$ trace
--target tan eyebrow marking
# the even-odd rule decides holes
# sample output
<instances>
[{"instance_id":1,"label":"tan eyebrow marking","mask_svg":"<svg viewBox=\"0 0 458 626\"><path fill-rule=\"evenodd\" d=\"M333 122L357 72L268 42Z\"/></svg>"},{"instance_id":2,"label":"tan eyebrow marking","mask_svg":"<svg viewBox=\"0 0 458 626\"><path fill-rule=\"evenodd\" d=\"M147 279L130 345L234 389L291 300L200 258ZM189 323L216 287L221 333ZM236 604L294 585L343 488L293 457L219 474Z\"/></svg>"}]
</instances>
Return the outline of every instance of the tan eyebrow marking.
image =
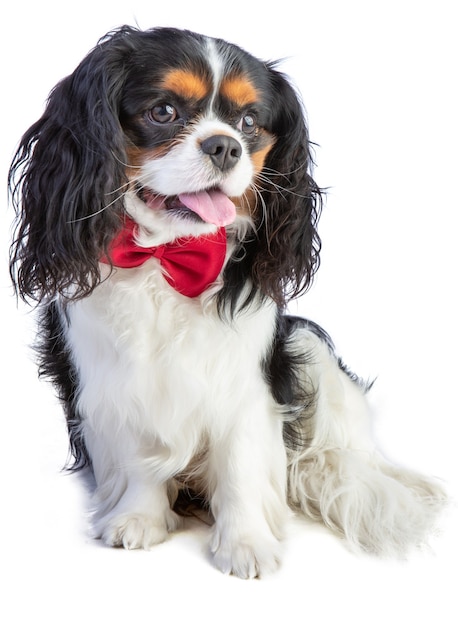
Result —
<instances>
[{"instance_id":1,"label":"tan eyebrow marking","mask_svg":"<svg viewBox=\"0 0 458 626\"><path fill-rule=\"evenodd\" d=\"M172 91L183 98L201 100L209 93L209 86L202 77L188 70L174 69L167 74L162 84L162 88Z\"/></svg>"},{"instance_id":2,"label":"tan eyebrow marking","mask_svg":"<svg viewBox=\"0 0 458 626\"><path fill-rule=\"evenodd\" d=\"M259 99L258 92L251 82L246 77L230 77L223 80L220 87L220 93L240 107L243 107L249 104L253 103Z\"/></svg>"}]
</instances>

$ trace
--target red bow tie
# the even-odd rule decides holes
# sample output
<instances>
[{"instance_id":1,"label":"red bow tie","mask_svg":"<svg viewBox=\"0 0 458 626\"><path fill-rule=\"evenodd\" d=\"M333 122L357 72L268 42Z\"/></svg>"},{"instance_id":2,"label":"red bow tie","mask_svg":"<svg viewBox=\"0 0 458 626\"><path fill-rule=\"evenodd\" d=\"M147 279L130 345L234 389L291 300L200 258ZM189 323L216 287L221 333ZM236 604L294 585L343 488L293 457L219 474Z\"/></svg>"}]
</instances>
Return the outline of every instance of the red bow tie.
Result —
<instances>
[{"instance_id":1,"label":"red bow tie","mask_svg":"<svg viewBox=\"0 0 458 626\"><path fill-rule=\"evenodd\" d=\"M141 247L136 243L134 233L136 225L132 220L126 219L125 226L115 238L110 246L109 251L110 259L116 267L129 268L140 266L153 256L159 260L164 271L164 277L175 290L188 297L192 298L201 294L216 280L223 266L226 253L226 233L224 228L219 228L216 233L195 237L180 238L172 242L154 247ZM104 256L102 262L109 262Z\"/></svg>"}]
</instances>

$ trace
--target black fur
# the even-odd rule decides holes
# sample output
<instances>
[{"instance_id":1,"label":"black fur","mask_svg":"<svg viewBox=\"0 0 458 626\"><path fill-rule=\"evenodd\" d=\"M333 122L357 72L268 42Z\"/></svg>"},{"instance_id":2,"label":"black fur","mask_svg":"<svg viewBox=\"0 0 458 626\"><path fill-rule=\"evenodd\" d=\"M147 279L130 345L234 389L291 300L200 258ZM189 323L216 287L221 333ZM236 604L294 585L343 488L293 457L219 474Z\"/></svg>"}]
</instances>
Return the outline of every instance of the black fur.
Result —
<instances>
[{"instance_id":1,"label":"black fur","mask_svg":"<svg viewBox=\"0 0 458 626\"><path fill-rule=\"evenodd\" d=\"M77 407L77 373L71 361L69 351L66 345L63 332L61 317L56 303L52 302L43 309L40 324L40 331L39 341L36 347L39 358L39 375L51 381L57 390L59 399L64 407L70 443L70 457L67 468L71 470L79 470L91 464L81 431L81 419Z\"/></svg>"},{"instance_id":2,"label":"black fur","mask_svg":"<svg viewBox=\"0 0 458 626\"><path fill-rule=\"evenodd\" d=\"M118 71L124 61L107 42L101 44L83 61L73 74L59 83L50 95L44 115L24 135L10 170L9 181L14 204L21 218L17 225L16 236L11 252L11 273L19 296L40 300L70 291L73 298L89 294L100 281L99 260L119 227L119 217L124 211L119 190L126 181L125 166L125 138L118 119L120 94L122 89L123 73Z\"/></svg>"},{"instance_id":3,"label":"black fur","mask_svg":"<svg viewBox=\"0 0 458 626\"><path fill-rule=\"evenodd\" d=\"M284 416L283 435L286 446L292 449L302 448L308 444L304 439L305 430L302 426L305 420L309 419L314 412L317 392L312 383L305 375L305 367L312 355L297 351L297 346L293 347L291 343L293 333L297 327L306 327L308 323L306 319L278 314L276 333L271 350L264 364L265 376L271 388L273 397L284 409Z\"/></svg>"}]
</instances>

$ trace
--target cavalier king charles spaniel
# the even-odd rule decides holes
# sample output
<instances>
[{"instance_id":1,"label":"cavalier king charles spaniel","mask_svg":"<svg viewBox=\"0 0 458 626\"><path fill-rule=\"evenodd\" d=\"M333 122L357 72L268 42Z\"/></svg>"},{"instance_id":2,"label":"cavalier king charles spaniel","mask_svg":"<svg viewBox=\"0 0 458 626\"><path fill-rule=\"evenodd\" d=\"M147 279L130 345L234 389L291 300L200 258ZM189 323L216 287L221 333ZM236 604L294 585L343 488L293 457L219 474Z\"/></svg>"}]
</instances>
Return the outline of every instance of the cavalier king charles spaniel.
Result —
<instances>
[{"instance_id":1,"label":"cavalier king charles spaniel","mask_svg":"<svg viewBox=\"0 0 458 626\"><path fill-rule=\"evenodd\" d=\"M10 270L17 294L40 305L38 353L41 373L55 383L67 417L73 469L90 468L94 480L93 521L95 535L109 545L149 549L180 527L177 500L198 498L212 518L211 551L217 568L244 578L258 577L277 568L287 519L292 510L324 523L358 548L375 553L398 554L425 540L446 498L441 486L431 479L388 463L372 442L365 396L368 386L342 363L327 333L313 322L287 314L287 302L307 290L319 263L320 240L316 230L323 195L311 176L312 160L303 109L297 93L274 63L261 61L228 42L173 28L141 30L126 26L108 34L51 93L43 116L25 133L12 163L9 182L17 217Z\"/></svg>"}]
</instances>

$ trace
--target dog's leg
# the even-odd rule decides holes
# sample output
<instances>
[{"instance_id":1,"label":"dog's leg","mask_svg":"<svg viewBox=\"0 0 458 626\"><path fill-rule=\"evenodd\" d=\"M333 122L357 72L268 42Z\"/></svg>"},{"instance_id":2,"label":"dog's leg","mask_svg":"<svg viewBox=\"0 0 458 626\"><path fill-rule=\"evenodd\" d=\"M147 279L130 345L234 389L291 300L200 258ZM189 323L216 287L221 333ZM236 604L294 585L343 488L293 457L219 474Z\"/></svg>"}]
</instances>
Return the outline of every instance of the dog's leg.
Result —
<instances>
[{"instance_id":1,"label":"dog's leg","mask_svg":"<svg viewBox=\"0 0 458 626\"><path fill-rule=\"evenodd\" d=\"M280 557L280 541L288 509L286 503L286 461L281 429L281 418L264 387L252 392L253 403L240 409L224 437L214 437L211 446L209 461L210 489L212 493L211 506L215 521L211 547L217 567L226 573L232 573L242 578L252 578L273 571L278 565Z\"/></svg>"},{"instance_id":2,"label":"dog's leg","mask_svg":"<svg viewBox=\"0 0 458 626\"><path fill-rule=\"evenodd\" d=\"M169 532L175 530L179 524L179 518L171 509L167 491L167 483L162 477L158 478L152 469L153 465L140 448L140 434L134 440L128 431L117 431L115 436L105 434L86 428L85 436L86 444L91 455L94 473L97 486L93 497L94 505L93 525L96 538L100 538L108 545L134 549L139 548L148 549L165 540Z\"/></svg>"},{"instance_id":3,"label":"dog's leg","mask_svg":"<svg viewBox=\"0 0 458 626\"><path fill-rule=\"evenodd\" d=\"M343 371L329 346L314 333L303 329L296 329L295 345L309 355L303 373L307 384L314 387L316 395L315 415L303 423L303 436L307 443L301 449L289 450L289 497L292 505L314 519L321 519L330 527L347 538L353 546L370 552L401 555L411 546L420 544L424 541L445 501L445 494L440 484L421 475L390 464L376 448L370 430L370 420L363 389Z\"/></svg>"},{"instance_id":4,"label":"dog's leg","mask_svg":"<svg viewBox=\"0 0 458 626\"><path fill-rule=\"evenodd\" d=\"M187 459L182 455L176 460L154 431L154 405L150 403L152 380L142 375L149 367L139 367L136 359L140 350L131 349L129 341L124 343L117 338L127 331L125 327L115 328L116 317L109 327L104 317L108 315L103 294L97 296L98 291L94 296L68 307L68 318L62 315L62 324L65 325L68 350L78 376L74 400L81 421L76 427L79 440L83 441L94 473L96 487L93 497L93 526L95 535L110 545L132 548L149 548L165 539L168 533L177 527L179 518L171 509L167 489L168 481ZM143 336L142 346L146 342Z\"/></svg>"}]
</instances>

